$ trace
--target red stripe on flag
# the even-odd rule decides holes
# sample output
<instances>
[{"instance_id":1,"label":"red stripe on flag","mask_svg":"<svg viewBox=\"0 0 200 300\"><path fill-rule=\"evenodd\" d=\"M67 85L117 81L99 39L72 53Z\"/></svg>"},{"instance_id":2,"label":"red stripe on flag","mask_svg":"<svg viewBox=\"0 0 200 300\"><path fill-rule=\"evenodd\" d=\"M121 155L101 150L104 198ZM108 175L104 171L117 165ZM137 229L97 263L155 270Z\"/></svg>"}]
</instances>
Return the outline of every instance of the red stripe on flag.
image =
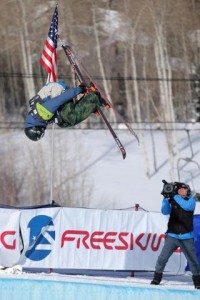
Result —
<instances>
[{"instance_id":1,"label":"red stripe on flag","mask_svg":"<svg viewBox=\"0 0 200 300\"><path fill-rule=\"evenodd\" d=\"M52 20L48 34L43 50L42 55L40 59L40 62L42 66L48 73L48 82L56 81L57 75L56 77L57 71L57 55L56 50L57 46L57 42L58 22L58 13L57 4L56 6Z\"/></svg>"}]
</instances>

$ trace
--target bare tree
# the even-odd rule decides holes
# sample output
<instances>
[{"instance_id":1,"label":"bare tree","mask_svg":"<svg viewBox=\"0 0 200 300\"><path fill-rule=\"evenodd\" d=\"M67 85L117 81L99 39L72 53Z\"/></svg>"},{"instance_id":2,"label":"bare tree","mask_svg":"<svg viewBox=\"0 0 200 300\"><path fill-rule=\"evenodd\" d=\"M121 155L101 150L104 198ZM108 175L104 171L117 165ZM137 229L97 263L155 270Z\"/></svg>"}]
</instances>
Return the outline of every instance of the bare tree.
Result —
<instances>
[{"instance_id":1,"label":"bare tree","mask_svg":"<svg viewBox=\"0 0 200 300\"><path fill-rule=\"evenodd\" d=\"M25 4L23 0L18 0L20 8L22 12L22 20L21 20L23 25L22 29L20 32L20 36L21 46L23 58L23 64L24 70L26 74L33 74L31 50L30 48L30 44L29 40L30 40L28 29L28 20L27 20L29 16L27 15L26 8ZM25 85L24 83L27 99L30 99L35 93L35 89L34 82L32 77L28 78L25 78Z\"/></svg>"},{"instance_id":2,"label":"bare tree","mask_svg":"<svg viewBox=\"0 0 200 300\"><path fill-rule=\"evenodd\" d=\"M97 60L99 65L100 71L101 76L102 74L103 81L103 85L107 99L111 99L111 94L110 92L111 88L111 83L107 80L105 78L105 72L103 64L103 62L101 54L101 48L98 31L96 12L96 0L92 0L92 16L94 32L95 39L96 43L97 55ZM110 112L111 119L114 123L116 121L116 117L112 110Z\"/></svg>"}]
</instances>

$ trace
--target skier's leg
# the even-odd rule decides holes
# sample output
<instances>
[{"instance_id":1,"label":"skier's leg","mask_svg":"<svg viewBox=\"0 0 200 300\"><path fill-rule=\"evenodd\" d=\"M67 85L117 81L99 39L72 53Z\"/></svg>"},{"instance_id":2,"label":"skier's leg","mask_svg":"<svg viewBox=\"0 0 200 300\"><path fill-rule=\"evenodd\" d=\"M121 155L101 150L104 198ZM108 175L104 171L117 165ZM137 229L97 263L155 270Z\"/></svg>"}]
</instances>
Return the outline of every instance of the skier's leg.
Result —
<instances>
[{"instance_id":1,"label":"skier's leg","mask_svg":"<svg viewBox=\"0 0 200 300\"><path fill-rule=\"evenodd\" d=\"M94 92L90 92L89 94L85 96L79 101L75 104L70 102L70 103L65 104L59 112L60 115L64 123L60 126L67 127L66 123L69 126L73 126L79 123L88 118L91 114L92 113L96 111L101 104L99 97Z\"/></svg>"}]
</instances>

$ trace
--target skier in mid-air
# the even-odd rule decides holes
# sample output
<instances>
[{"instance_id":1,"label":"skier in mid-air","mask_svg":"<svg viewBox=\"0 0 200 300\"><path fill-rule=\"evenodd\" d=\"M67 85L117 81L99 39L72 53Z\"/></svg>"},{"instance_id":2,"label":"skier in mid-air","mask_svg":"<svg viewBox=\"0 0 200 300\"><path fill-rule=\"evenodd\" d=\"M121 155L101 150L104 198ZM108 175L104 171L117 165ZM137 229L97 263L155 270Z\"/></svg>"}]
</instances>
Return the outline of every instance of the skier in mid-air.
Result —
<instances>
[{"instance_id":1,"label":"skier in mid-air","mask_svg":"<svg viewBox=\"0 0 200 300\"><path fill-rule=\"evenodd\" d=\"M45 85L29 102L31 108L28 114L25 119L24 125L25 131L26 136L33 141L37 141L41 139L45 134L45 130L48 124L57 123L61 127L67 127L74 126L89 117L93 113L97 112L99 106L107 105L97 92L89 91L84 84L80 84L78 87L72 88L68 88L66 84L58 81L59 82L52 82ZM84 95L77 101L72 100L81 94Z\"/></svg>"}]
</instances>

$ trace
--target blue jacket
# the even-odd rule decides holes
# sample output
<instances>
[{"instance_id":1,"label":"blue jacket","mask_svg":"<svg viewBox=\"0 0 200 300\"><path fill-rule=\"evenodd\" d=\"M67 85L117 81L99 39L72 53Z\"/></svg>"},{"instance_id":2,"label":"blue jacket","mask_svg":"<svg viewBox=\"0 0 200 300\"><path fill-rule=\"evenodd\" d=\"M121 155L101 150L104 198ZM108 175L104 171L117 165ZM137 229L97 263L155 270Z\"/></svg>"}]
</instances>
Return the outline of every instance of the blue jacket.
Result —
<instances>
[{"instance_id":1,"label":"blue jacket","mask_svg":"<svg viewBox=\"0 0 200 300\"><path fill-rule=\"evenodd\" d=\"M49 95L48 97L43 99L42 102L42 106L43 106L50 112L54 114L55 114L62 105L70 101L75 97L81 93L82 93L83 89L81 87L77 87L75 88L71 88L65 91L58 96L51 98ZM25 128L37 126L43 126L45 127L51 122L47 121L46 121L41 118L36 116L32 116L31 114L28 114L26 118L25 117L24 126Z\"/></svg>"}]
</instances>

